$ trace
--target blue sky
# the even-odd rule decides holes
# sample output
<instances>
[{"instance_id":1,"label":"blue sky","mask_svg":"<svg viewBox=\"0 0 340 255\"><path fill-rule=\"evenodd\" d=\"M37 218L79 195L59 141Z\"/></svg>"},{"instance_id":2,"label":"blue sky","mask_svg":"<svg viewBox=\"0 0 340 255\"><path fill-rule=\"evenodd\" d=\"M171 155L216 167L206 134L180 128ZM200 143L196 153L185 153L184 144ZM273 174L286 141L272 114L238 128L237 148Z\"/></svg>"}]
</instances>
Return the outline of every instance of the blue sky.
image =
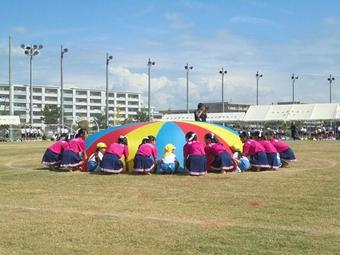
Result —
<instances>
[{"instance_id":1,"label":"blue sky","mask_svg":"<svg viewBox=\"0 0 340 255\"><path fill-rule=\"evenodd\" d=\"M138 91L145 97L147 88L146 63L149 56L157 63L152 72L152 105L162 109L171 108L185 108L185 78L184 65L188 62L195 67L190 75L190 103L193 107L200 101L206 102L219 101L221 97L221 78L217 72L222 66L227 69L225 98L231 102L255 103L255 74L258 69L264 75L260 82L260 103L268 103L291 100L291 73L295 71L300 77L296 84L296 99L306 102L327 102L329 97L327 75L340 75L340 1L268 1L250 0L228 1L141 1L101 1L42 1L34 0L26 2L15 0L5 0L1 2L0 43L0 82L7 82L7 45L8 35L13 36L13 82L18 83L28 83L28 60L19 47L21 43L36 43L45 45L43 51L34 61L34 83L57 85L59 81L59 48L61 43L71 51L65 56L65 82L66 86L104 88L105 80L105 51L110 52L114 57L110 69L110 84L112 89ZM336 76L333 91L333 100L340 102L340 77Z\"/></svg>"}]
</instances>

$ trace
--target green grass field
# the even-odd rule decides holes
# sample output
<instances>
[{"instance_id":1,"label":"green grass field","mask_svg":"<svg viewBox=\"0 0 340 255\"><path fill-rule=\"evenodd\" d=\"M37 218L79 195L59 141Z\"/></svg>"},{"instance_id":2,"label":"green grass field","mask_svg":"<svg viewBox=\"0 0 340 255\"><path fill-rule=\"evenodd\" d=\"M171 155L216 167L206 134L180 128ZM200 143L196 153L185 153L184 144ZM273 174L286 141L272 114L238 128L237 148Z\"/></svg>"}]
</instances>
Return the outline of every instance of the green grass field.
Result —
<instances>
[{"instance_id":1,"label":"green grass field","mask_svg":"<svg viewBox=\"0 0 340 255\"><path fill-rule=\"evenodd\" d=\"M136 176L132 175L106 176L75 172L53 172L42 168L40 164L41 157L48 143L34 142L6 144L0 144L0 254L172 254L340 254L340 142L291 142L299 161L289 168L274 172L247 173L222 175L210 174L205 177L173 176Z\"/></svg>"}]
</instances>

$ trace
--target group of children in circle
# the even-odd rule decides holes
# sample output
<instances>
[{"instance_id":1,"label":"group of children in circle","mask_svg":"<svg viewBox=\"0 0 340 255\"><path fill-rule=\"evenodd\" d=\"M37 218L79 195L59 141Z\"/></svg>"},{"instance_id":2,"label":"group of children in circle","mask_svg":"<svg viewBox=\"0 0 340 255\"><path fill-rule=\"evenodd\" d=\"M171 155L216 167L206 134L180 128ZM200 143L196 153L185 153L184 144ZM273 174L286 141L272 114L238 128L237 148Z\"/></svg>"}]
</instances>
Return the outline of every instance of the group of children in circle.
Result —
<instances>
[{"instance_id":1,"label":"group of children in circle","mask_svg":"<svg viewBox=\"0 0 340 255\"><path fill-rule=\"evenodd\" d=\"M240 172L249 170L253 170L257 171L270 169L275 170L281 167L287 166L290 162L296 160L294 153L290 147L284 142L275 138L275 134L272 130L264 133L256 130L254 133L242 132L240 138L243 144L243 152L225 143L220 143L218 139L214 133L207 133L204 137L204 143L200 142L196 133L192 132L186 133L185 138L186 142L183 147L184 167L187 173L193 176L198 176L205 175L208 171L222 173L235 171ZM121 136L113 143L108 146L102 142L98 143L96 151L88 158L86 154L85 141L87 134L86 129L79 129L73 139L63 137L47 148L42 159L42 163L47 166L54 169L60 169L79 170L86 164L88 168L81 170L95 171L105 174L119 174L123 172L130 172L128 166L129 149L127 137ZM180 165L175 154L175 146L172 144L167 144L164 149L164 154L161 160L158 160L158 154L155 137L151 135L142 139L141 143L138 148L133 161L133 172L143 174L159 173L172 174L179 172ZM208 158L211 162L208 165ZM122 163L124 158L125 164Z\"/></svg>"}]
</instances>

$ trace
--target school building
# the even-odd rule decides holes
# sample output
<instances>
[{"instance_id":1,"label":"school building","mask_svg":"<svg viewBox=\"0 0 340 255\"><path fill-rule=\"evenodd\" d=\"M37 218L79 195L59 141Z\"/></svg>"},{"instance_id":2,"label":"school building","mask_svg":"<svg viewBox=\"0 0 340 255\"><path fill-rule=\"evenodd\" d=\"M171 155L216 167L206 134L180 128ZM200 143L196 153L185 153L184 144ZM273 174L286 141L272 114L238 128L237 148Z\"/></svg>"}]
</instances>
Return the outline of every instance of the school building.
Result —
<instances>
[{"instance_id":1,"label":"school building","mask_svg":"<svg viewBox=\"0 0 340 255\"><path fill-rule=\"evenodd\" d=\"M73 123L80 119L89 119L97 114L105 114L106 100L106 94L104 90L97 89L75 88L64 88L64 116L67 123ZM141 97L140 93L130 92L119 92L109 91L109 114L111 123L117 120L123 120L127 118L135 119L139 110L141 109ZM33 85L33 125L36 127L41 127L43 123L42 118L42 111L46 105L56 105L60 107L61 95L60 87L56 86L38 85ZM13 94L13 105L14 115L19 116L21 124L30 124L30 88L28 85L12 84ZM4 115L9 114L9 84L0 84L0 112Z\"/></svg>"}]
</instances>

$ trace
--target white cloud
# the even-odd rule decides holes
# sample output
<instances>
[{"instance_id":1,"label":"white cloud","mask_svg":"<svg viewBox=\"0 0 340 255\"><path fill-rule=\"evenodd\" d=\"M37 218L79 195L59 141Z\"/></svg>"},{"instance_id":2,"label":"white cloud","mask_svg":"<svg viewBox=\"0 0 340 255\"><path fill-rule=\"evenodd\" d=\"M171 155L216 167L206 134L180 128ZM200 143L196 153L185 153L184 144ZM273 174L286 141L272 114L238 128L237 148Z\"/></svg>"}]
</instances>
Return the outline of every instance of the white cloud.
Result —
<instances>
[{"instance_id":1,"label":"white cloud","mask_svg":"<svg viewBox=\"0 0 340 255\"><path fill-rule=\"evenodd\" d=\"M182 13L177 12L173 12L171 13L166 13L165 16L166 20L169 22L169 26L172 28L177 29L186 29L191 28L193 27L193 23L186 18Z\"/></svg>"},{"instance_id":2,"label":"white cloud","mask_svg":"<svg viewBox=\"0 0 340 255\"><path fill-rule=\"evenodd\" d=\"M234 16L229 19L229 22L234 23L246 24L261 25L274 25L275 23L273 21L262 18L257 17L245 16Z\"/></svg>"},{"instance_id":3,"label":"white cloud","mask_svg":"<svg viewBox=\"0 0 340 255\"><path fill-rule=\"evenodd\" d=\"M29 32L28 31L28 29L26 27L22 26L16 26L13 28L13 32L17 33L21 33L21 34Z\"/></svg>"}]
</instances>

